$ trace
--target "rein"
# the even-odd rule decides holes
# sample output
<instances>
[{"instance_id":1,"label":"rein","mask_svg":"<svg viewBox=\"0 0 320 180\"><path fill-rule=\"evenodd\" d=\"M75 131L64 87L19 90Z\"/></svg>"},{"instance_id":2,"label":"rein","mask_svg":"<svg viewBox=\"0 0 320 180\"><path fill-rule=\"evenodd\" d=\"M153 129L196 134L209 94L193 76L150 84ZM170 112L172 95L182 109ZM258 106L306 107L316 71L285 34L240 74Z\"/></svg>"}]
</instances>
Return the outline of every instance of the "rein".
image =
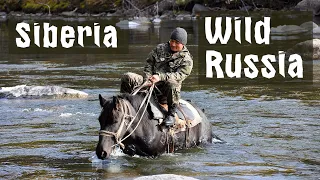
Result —
<instances>
[{"instance_id":1,"label":"rein","mask_svg":"<svg viewBox=\"0 0 320 180\"><path fill-rule=\"evenodd\" d=\"M110 136L115 138L116 143L111 147L113 147L117 145L124 149L125 147L123 143L122 142L133 134L137 128L140 124L145 112L146 112L147 108L147 105L150 101L152 95L153 89L154 91L155 84L153 83L149 90L147 94L140 105L138 110L135 115L127 126L126 131L131 127L133 122L134 122L143 106L145 103L145 107L139 120L137 124L133 130L125 137L121 139L120 135L124 128L125 123L125 119L128 117L133 117L129 114L128 114L127 110L128 108L130 114L130 107L129 109L127 105L127 109L122 106L124 105L121 106L121 110L123 113L124 114L122 120L121 118L121 123L117 132L112 132L104 130L100 130L99 133L99 135L104 136L110 137ZM126 104L125 100L123 100L124 103L122 104ZM145 82L144 84L140 87L144 86ZM136 93L137 92L133 93L136 94Z\"/></svg>"}]
</instances>

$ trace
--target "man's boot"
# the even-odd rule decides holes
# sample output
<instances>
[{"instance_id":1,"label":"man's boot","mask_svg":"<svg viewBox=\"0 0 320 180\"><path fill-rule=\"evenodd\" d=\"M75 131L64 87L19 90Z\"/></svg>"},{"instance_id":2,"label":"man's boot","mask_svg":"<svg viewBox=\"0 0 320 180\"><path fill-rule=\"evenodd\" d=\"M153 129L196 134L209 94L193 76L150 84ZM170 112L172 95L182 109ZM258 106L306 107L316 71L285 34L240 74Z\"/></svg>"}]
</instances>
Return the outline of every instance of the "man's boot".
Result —
<instances>
[{"instance_id":1,"label":"man's boot","mask_svg":"<svg viewBox=\"0 0 320 180\"><path fill-rule=\"evenodd\" d=\"M165 120L164 119L164 124L169 127L172 127L175 123L175 115L177 107L177 105L176 104L172 104L172 105L168 107L168 114Z\"/></svg>"}]
</instances>

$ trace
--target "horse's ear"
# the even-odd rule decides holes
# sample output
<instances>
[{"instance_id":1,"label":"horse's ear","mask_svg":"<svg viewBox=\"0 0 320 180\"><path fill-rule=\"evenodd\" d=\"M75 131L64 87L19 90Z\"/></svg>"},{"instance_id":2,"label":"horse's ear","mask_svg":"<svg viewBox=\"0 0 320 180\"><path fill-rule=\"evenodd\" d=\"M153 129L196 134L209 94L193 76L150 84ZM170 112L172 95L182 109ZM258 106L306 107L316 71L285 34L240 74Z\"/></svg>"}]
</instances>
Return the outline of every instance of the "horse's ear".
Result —
<instances>
[{"instance_id":1,"label":"horse's ear","mask_svg":"<svg viewBox=\"0 0 320 180\"><path fill-rule=\"evenodd\" d=\"M113 100L114 108L115 110L119 110L120 109L120 105L118 97L114 96L113 95Z\"/></svg>"},{"instance_id":2,"label":"horse's ear","mask_svg":"<svg viewBox=\"0 0 320 180\"><path fill-rule=\"evenodd\" d=\"M99 96L100 106L103 107L106 101L106 99L104 99L101 95L100 93Z\"/></svg>"}]
</instances>

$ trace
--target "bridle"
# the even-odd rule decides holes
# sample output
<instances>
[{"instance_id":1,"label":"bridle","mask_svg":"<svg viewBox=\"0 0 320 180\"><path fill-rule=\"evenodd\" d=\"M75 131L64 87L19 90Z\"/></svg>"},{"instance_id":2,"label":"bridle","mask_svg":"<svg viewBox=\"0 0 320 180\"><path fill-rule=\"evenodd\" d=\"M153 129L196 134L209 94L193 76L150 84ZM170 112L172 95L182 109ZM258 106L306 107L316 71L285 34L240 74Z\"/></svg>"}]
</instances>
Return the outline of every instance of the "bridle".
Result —
<instances>
[{"instance_id":1,"label":"bridle","mask_svg":"<svg viewBox=\"0 0 320 180\"><path fill-rule=\"evenodd\" d=\"M131 119L132 117L130 112L130 108L128 106L125 108L124 109L124 104L126 104L125 100L121 99L120 102L123 101L123 102L121 106L121 111L123 115L122 120L121 118L121 123L117 132L112 132L104 130L100 130L99 133L99 135L110 137L114 136L113 137L115 138L116 144L121 145L119 146L124 147L123 143L122 145L122 140L120 138L122 130L123 131L125 123L125 120L129 118ZM129 110L129 115L128 113ZM103 109L102 110L103 112ZM128 130L128 127L127 128Z\"/></svg>"},{"instance_id":2,"label":"bridle","mask_svg":"<svg viewBox=\"0 0 320 180\"><path fill-rule=\"evenodd\" d=\"M105 130L100 130L99 133L100 136L113 137L115 138L115 142L116 142L112 147L119 145L123 150L125 147L125 146L122 142L133 134L134 131L136 130L140 123L146 111L147 107L147 105L150 101L155 84L152 84L147 94L140 105L134 117L131 114L130 108L127 101L128 100L122 99L121 98L119 102L123 101L124 102L119 104L121 104L121 111L123 114L123 116L121 120L121 123L117 131L116 132L112 132ZM127 132L130 127L137 117L137 116L145 103L145 107L139 120L136 126L135 127L126 137L122 138L120 137L122 132L124 128L126 118L127 119L131 119L130 123L128 124L126 129L125 132ZM104 109L104 105L102 108L102 112ZM126 108L124 108L124 105L126 105ZM129 115L128 113L129 111Z\"/></svg>"}]
</instances>

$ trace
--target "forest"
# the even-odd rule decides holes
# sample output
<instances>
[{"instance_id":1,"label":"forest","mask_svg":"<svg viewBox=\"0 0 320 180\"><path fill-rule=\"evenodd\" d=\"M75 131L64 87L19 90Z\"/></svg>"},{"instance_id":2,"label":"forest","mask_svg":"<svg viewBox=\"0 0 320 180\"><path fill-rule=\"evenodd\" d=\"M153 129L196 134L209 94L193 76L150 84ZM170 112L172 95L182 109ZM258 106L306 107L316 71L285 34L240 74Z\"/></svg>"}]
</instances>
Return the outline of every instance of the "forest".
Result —
<instances>
[{"instance_id":1,"label":"forest","mask_svg":"<svg viewBox=\"0 0 320 180\"><path fill-rule=\"evenodd\" d=\"M34 13L53 14L71 15L74 13L89 14L102 14L100 15L114 14L124 16L150 16L161 15L169 11L179 14L181 12L192 12L195 6L199 7L205 10L233 10L237 9L244 10L259 10L263 9L282 10L290 10L295 9L298 3L305 3L300 0L69 0L71 1L65 0L0 0L0 12L4 12L8 14L12 12ZM311 7L303 7L306 8L317 8L316 11L320 8L313 5L318 0L302 0Z\"/></svg>"}]
</instances>

